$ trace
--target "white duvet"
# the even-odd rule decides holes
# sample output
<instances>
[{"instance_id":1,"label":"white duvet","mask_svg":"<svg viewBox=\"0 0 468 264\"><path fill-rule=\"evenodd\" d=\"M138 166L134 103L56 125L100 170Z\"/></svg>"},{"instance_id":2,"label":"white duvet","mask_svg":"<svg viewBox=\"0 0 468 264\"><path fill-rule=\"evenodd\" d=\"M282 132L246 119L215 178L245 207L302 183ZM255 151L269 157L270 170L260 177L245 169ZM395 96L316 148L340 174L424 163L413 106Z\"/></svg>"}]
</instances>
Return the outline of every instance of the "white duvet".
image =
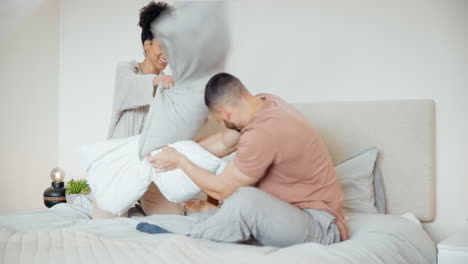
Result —
<instances>
[{"instance_id":1,"label":"white duvet","mask_svg":"<svg viewBox=\"0 0 468 264\"><path fill-rule=\"evenodd\" d=\"M146 159L140 160L138 154L138 142L140 135L128 138L110 140L83 146L81 150L82 164L95 199L99 207L115 215L120 215L135 203L144 193L151 182L155 183L161 192L170 202L183 202L192 199L202 190L181 170L177 169L165 172L157 172ZM226 163L204 149L198 144L192 141L181 141L169 145L184 155L196 165L215 174L220 174L225 167ZM155 150L150 155L157 155L161 150Z\"/></svg>"},{"instance_id":2,"label":"white duvet","mask_svg":"<svg viewBox=\"0 0 468 264\"><path fill-rule=\"evenodd\" d=\"M346 216L351 235L349 240L328 246L311 243L306 243L284 248L264 247L227 243L221 243L191 238L183 235L202 218L203 214L192 214L188 216L166 215L156 215L147 217L120 218L96 220L90 220L87 212L67 204L59 204L51 209L5 216L0 216L0 263L154 263L332 263L387 264L391 263L410 264L436 263L436 247L420 225L400 216L376 214L351 214ZM152 235L137 231L134 226L141 221L154 223L176 233Z\"/></svg>"}]
</instances>

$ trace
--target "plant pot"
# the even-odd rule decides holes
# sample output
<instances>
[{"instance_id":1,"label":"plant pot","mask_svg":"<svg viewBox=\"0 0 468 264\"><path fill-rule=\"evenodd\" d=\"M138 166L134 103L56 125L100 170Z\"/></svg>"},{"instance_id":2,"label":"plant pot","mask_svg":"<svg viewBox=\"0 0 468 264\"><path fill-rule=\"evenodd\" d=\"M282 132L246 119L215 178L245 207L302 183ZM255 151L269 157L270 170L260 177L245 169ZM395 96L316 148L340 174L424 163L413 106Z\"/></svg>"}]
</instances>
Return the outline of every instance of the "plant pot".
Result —
<instances>
[{"instance_id":1,"label":"plant pot","mask_svg":"<svg viewBox=\"0 0 468 264\"><path fill-rule=\"evenodd\" d=\"M87 208L93 205L92 204L93 199L91 194L66 194L67 203L81 208Z\"/></svg>"},{"instance_id":2,"label":"plant pot","mask_svg":"<svg viewBox=\"0 0 468 264\"><path fill-rule=\"evenodd\" d=\"M78 196L83 195L81 194L66 194L66 199L67 203L72 204L73 204L75 200Z\"/></svg>"}]
</instances>

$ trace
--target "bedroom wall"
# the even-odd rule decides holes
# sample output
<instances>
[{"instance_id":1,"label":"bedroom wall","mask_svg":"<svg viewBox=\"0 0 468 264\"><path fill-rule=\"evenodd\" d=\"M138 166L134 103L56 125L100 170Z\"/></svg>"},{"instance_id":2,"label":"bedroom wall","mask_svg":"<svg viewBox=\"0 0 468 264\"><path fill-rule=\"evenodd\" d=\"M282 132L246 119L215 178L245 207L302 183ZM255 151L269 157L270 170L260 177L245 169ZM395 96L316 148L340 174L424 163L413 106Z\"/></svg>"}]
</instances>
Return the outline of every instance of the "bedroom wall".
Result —
<instances>
[{"instance_id":1,"label":"bedroom wall","mask_svg":"<svg viewBox=\"0 0 468 264\"><path fill-rule=\"evenodd\" d=\"M0 121L0 215L19 211L44 208L42 195L45 188L50 186L49 172L57 164L58 128L58 10L58 0L42 0L10 1L0 1Z\"/></svg>"},{"instance_id":2,"label":"bedroom wall","mask_svg":"<svg viewBox=\"0 0 468 264\"><path fill-rule=\"evenodd\" d=\"M465 116L468 112L468 86L468 37L466 30L468 23L468 2L463 0L429 1L416 0L412 1L337 0L251 1L232 1L233 48L227 70L239 76L253 92L267 92L277 94L292 102L306 101L373 100L426 98L435 100L437 105L437 218L433 223L425 224L426 231L437 241L468 226L468 198L465 191L468 185L467 148L468 125ZM138 10L146 1L79 1L63 0L60 5L59 130L59 163L75 178L81 177L76 149L82 144L105 139L110 115L115 66L118 61L143 58L137 26Z\"/></svg>"}]
</instances>

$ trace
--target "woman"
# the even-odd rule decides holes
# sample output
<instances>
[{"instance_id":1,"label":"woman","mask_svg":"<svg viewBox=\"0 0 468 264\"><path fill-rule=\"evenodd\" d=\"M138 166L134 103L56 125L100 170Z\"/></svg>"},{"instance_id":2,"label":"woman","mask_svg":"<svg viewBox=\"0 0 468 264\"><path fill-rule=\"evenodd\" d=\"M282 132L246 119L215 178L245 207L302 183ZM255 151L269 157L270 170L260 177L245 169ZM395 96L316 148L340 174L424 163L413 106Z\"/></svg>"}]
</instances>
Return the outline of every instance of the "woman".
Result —
<instances>
[{"instance_id":1,"label":"woman","mask_svg":"<svg viewBox=\"0 0 468 264\"><path fill-rule=\"evenodd\" d=\"M163 71L167 66L167 60L158 40L153 35L151 31L151 25L155 20L166 12L170 12L172 8L167 3L159 2L151 2L140 10L140 16L139 25L142 29L141 38L145 54L145 58L143 62L139 63L135 61L118 63L116 71L114 99L111 122L108 134L108 139L128 137L137 135L141 133L149 109L149 105L156 93L156 88L161 87L167 89L171 88L174 84L171 75L165 75ZM153 182L146 192L140 199L141 208L147 215L158 214L175 214L184 215L184 210L183 205L169 201L163 196ZM109 218L114 216L108 212L100 209L95 204L93 212L93 218Z\"/></svg>"},{"instance_id":2,"label":"woman","mask_svg":"<svg viewBox=\"0 0 468 264\"><path fill-rule=\"evenodd\" d=\"M141 38L145 54L145 60L141 63L134 61L119 63L116 70L114 100L111 123L109 128L108 139L133 136L140 134L151 102L155 94L157 88L160 84L164 88L171 88L173 84L172 80L172 76L164 75L163 71L167 66L167 60L162 49L159 44L158 40L153 37L150 26L160 15L170 10L170 8L166 3L158 2L159 3L151 2L141 9L139 25L142 29Z\"/></svg>"}]
</instances>

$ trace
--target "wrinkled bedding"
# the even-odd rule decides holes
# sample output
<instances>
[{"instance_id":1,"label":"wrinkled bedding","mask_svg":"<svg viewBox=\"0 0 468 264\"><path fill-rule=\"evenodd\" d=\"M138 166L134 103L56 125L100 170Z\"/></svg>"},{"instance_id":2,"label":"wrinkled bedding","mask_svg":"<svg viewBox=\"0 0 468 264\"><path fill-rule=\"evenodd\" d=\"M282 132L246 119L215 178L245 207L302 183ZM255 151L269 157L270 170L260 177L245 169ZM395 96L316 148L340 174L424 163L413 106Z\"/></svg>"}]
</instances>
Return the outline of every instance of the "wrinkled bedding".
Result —
<instances>
[{"instance_id":1,"label":"wrinkled bedding","mask_svg":"<svg viewBox=\"0 0 468 264\"><path fill-rule=\"evenodd\" d=\"M350 239L344 242L326 246L313 243L305 243L285 248L263 247L242 244L220 243L191 238L180 234L188 233L191 226L201 220L205 214L194 213L187 216L165 215L157 215L146 217L140 217L91 220L87 211L68 204L60 204L50 209L16 214L8 216L0 216L0 263L54 263L58 257L60 263L113 263L128 262L145 263L149 262L168 263L217 263L221 262L273 263L436 263L436 249L434 244L420 226L403 217L377 214L350 214L346 216L351 234ZM151 235L137 231L134 226L141 221L157 224L178 234L165 234Z\"/></svg>"}]
</instances>

